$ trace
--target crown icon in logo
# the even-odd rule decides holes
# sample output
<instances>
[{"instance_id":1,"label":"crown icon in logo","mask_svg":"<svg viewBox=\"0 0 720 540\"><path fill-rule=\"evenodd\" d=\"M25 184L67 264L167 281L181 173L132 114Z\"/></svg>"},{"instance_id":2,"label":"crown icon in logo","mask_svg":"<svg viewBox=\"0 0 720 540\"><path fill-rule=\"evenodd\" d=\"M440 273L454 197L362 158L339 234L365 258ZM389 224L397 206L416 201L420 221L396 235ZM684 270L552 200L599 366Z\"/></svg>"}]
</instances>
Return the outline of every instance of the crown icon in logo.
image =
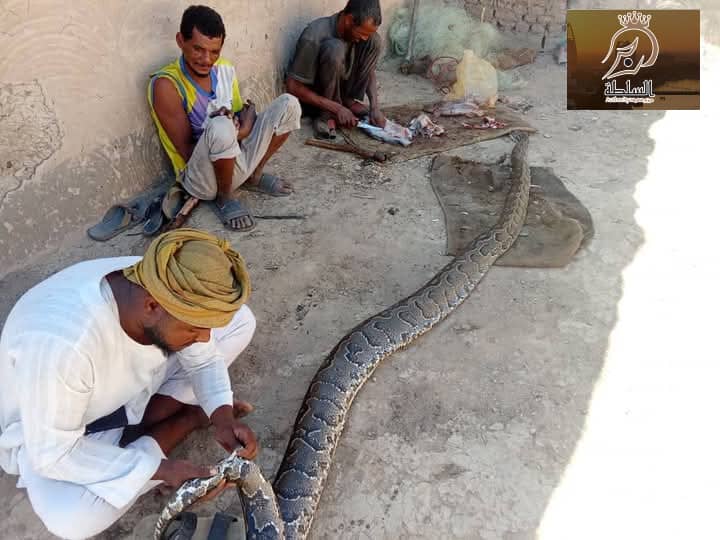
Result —
<instances>
[{"instance_id":1,"label":"crown icon in logo","mask_svg":"<svg viewBox=\"0 0 720 540\"><path fill-rule=\"evenodd\" d=\"M652 15L645 15L641 13L636 11L632 11L624 15L618 15L618 19L621 25L626 28L643 28L648 29Z\"/></svg>"}]
</instances>

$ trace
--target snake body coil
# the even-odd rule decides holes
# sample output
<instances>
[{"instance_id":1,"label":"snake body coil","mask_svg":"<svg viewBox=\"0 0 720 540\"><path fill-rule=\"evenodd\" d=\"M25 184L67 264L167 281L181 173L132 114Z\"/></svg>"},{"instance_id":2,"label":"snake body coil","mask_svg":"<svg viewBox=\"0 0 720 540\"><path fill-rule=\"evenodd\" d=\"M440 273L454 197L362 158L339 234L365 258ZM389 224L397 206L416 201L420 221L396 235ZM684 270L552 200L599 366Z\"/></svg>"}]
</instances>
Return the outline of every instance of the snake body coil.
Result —
<instances>
[{"instance_id":1,"label":"snake body coil","mask_svg":"<svg viewBox=\"0 0 720 540\"><path fill-rule=\"evenodd\" d=\"M494 263L515 241L525 221L530 189L530 172L527 158L528 136L520 133L511 157L512 173L511 184L501 216L494 227L474 240L465 251L447 265L428 283L410 296L362 323L343 338L324 362L312 380L298 415L292 435L272 488L266 482L255 465L231 455L225 467L214 477L204 482L217 484L223 476L239 482L238 490L243 506L248 539L283 538L290 540L304 540L308 534L350 407L357 393L384 358L405 347L443 320L469 296ZM159 539L172 518L211 489L203 484L189 485L200 480L192 480L182 487L165 509L157 525L155 539ZM245 478L239 473L244 467L247 472Z\"/></svg>"}]
</instances>

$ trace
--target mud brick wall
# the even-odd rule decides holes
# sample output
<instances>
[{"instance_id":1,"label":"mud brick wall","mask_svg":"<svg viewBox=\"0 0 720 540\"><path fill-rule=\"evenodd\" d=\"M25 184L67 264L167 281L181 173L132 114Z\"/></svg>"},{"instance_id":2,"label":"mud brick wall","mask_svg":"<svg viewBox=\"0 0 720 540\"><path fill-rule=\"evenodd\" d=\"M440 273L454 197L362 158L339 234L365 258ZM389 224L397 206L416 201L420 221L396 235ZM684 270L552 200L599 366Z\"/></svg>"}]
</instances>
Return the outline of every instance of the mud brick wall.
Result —
<instances>
[{"instance_id":1,"label":"mud brick wall","mask_svg":"<svg viewBox=\"0 0 720 540\"><path fill-rule=\"evenodd\" d=\"M543 35L557 35L563 33L564 29L567 6L567 0L465 0L466 10L474 16L487 22L493 22L502 30Z\"/></svg>"}]
</instances>

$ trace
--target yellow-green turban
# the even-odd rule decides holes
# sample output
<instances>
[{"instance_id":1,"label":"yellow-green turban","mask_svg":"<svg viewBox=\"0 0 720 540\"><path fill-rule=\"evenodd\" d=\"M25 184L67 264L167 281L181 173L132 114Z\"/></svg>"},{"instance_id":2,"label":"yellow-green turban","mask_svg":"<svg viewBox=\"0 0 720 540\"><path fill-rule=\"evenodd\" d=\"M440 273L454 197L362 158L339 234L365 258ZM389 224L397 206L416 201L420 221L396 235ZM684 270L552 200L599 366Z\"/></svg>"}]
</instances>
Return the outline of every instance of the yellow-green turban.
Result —
<instances>
[{"instance_id":1,"label":"yellow-green turban","mask_svg":"<svg viewBox=\"0 0 720 540\"><path fill-rule=\"evenodd\" d=\"M194 326L204 328L216 328L226 326L250 295L250 279L243 259L226 241L205 232L192 229L178 229L161 235L152 242L141 261L124 270L125 278L142 287L172 316Z\"/></svg>"}]
</instances>

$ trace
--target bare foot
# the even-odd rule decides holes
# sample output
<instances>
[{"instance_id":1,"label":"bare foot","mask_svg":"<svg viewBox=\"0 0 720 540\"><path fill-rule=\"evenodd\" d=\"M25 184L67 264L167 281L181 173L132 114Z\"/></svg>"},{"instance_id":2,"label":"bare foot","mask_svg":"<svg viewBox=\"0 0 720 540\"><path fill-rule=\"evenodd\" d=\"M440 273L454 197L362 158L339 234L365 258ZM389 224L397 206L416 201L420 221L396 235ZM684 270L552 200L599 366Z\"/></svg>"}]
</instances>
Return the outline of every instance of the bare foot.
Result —
<instances>
[{"instance_id":1,"label":"bare foot","mask_svg":"<svg viewBox=\"0 0 720 540\"><path fill-rule=\"evenodd\" d=\"M246 416L254 411L254 406L248 402L241 400L235 400L233 404L233 412L235 418L241 418Z\"/></svg>"},{"instance_id":2,"label":"bare foot","mask_svg":"<svg viewBox=\"0 0 720 540\"><path fill-rule=\"evenodd\" d=\"M276 176L268 173L256 173L247 180L247 188L251 190L274 196L286 196L292 194L294 190L291 183Z\"/></svg>"},{"instance_id":3,"label":"bare foot","mask_svg":"<svg viewBox=\"0 0 720 540\"><path fill-rule=\"evenodd\" d=\"M194 405L185 405L179 414L183 414L187 415L189 421L196 423L198 429L203 429L211 426L211 421L202 408L202 407ZM233 405L233 414L235 418L241 418L246 416L254 411L253 405L246 401L242 400L234 400Z\"/></svg>"},{"instance_id":4,"label":"bare foot","mask_svg":"<svg viewBox=\"0 0 720 540\"><path fill-rule=\"evenodd\" d=\"M250 231L255 227L256 223L249 209L239 200L224 196L218 195L215 201L215 210L218 216L226 228L236 231Z\"/></svg>"}]
</instances>

